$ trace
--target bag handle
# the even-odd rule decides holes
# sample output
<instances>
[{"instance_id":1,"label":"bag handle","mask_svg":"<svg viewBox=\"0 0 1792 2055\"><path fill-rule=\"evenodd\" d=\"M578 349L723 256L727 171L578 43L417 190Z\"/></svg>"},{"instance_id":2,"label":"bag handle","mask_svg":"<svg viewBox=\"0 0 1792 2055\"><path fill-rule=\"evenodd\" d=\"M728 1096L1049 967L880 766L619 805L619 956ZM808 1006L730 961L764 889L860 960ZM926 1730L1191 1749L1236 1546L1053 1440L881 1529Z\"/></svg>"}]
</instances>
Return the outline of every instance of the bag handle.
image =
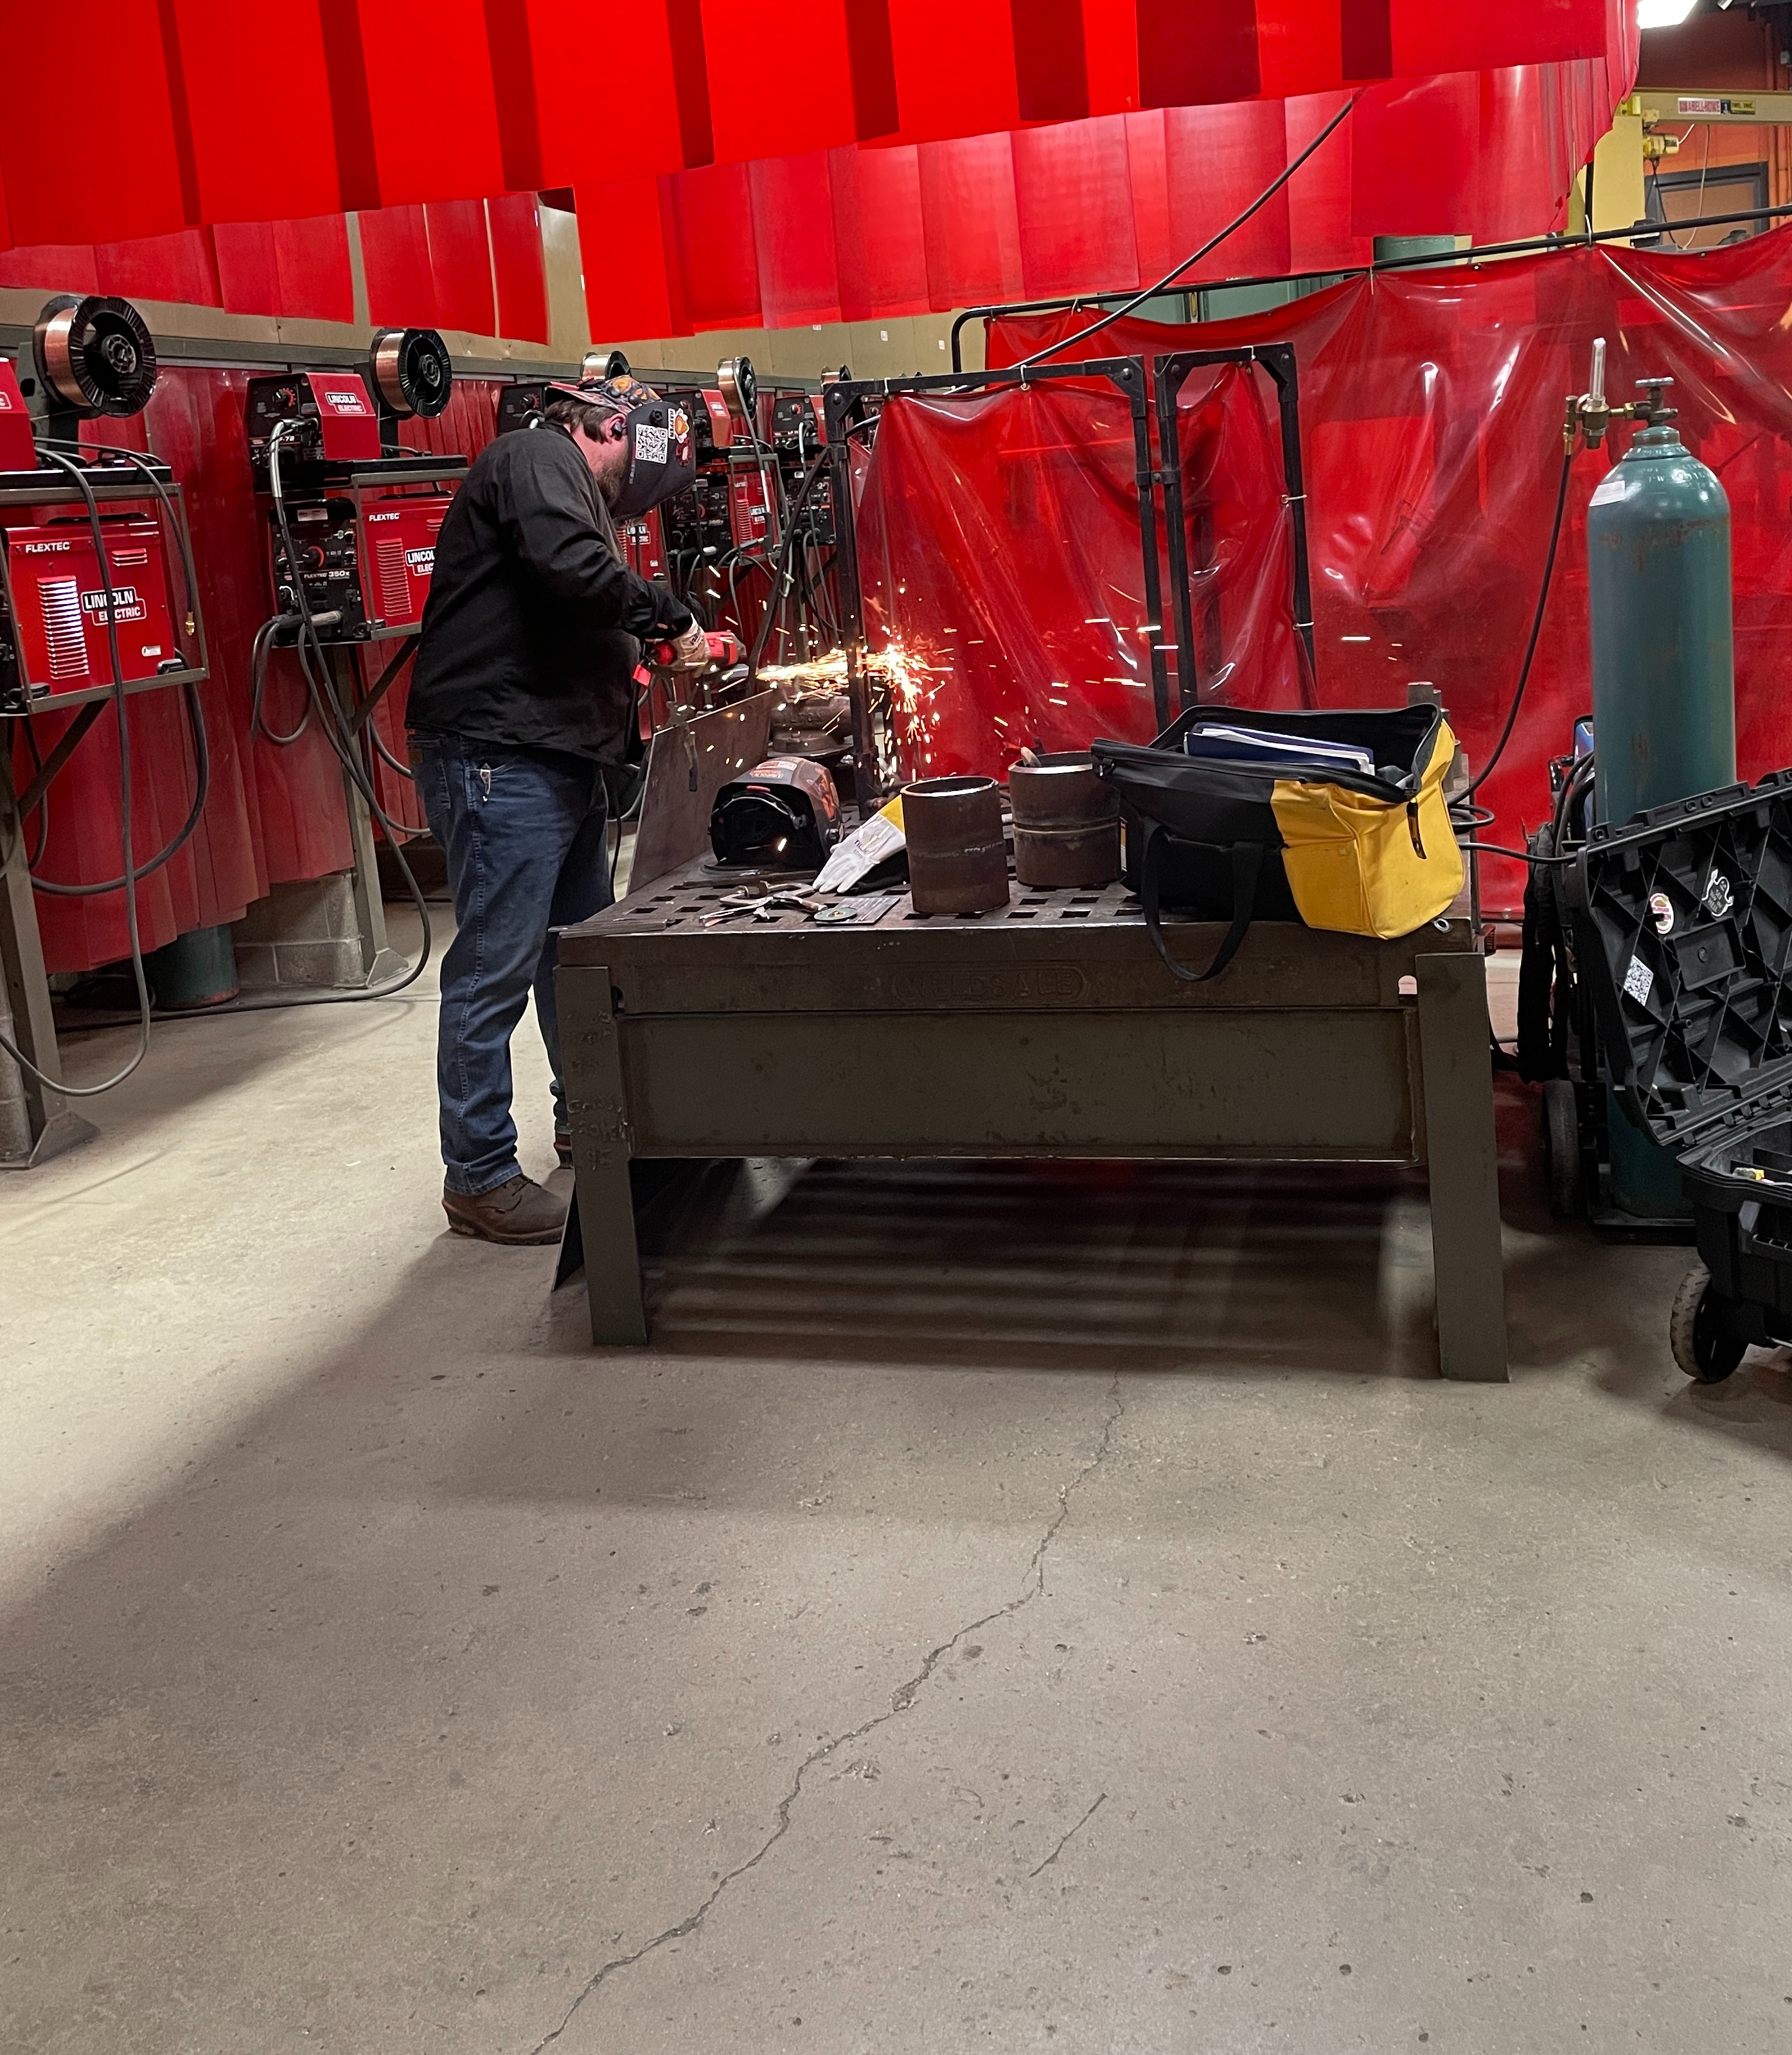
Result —
<instances>
[{"instance_id":1,"label":"bag handle","mask_svg":"<svg viewBox=\"0 0 1792 2055\"><path fill-rule=\"evenodd\" d=\"M1160 957L1177 979L1191 983L1206 982L1219 976L1233 960L1252 923L1264 846L1254 842L1239 842L1231 846L1233 871L1233 909L1231 925L1207 970L1195 972L1181 964L1172 955L1161 929L1156 853L1159 838L1166 832L1159 822L1150 823L1141 863L1141 896L1148 931Z\"/></svg>"}]
</instances>

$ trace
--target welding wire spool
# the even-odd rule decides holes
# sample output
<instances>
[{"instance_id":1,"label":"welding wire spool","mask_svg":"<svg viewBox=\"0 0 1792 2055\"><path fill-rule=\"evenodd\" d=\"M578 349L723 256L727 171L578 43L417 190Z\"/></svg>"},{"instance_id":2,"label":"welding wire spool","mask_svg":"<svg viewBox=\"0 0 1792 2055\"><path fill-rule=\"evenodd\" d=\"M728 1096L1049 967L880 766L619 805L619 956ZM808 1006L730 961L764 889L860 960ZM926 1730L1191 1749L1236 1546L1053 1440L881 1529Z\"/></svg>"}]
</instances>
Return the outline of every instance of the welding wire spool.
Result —
<instances>
[{"instance_id":1,"label":"welding wire spool","mask_svg":"<svg viewBox=\"0 0 1792 2055\"><path fill-rule=\"evenodd\" d=\"M141 316L130 302L117 297L59 295L45 303L33 329L33 354L40 377L61 408L89 416L129 416L142 412L157 384L158 361L152 338Z\"/></svg>"},{"instance_id":2,"label":"welding wire spool","mask_svg":"<svg viewBox=\"0 0 1792 2055\"><path fill-rule=\"evenodd\" d=\"M377 398L391 414L427 419L440 416L448 404L453 382L451 357L439 332L419 329L382 329L375 333L369 351L369 372Z\"/></svg>"},{"instance_id":3,"label":"welding wire spool","mask_svg":"<svg viewBox=\"0 0 1792 2055\"><path fill-rule=\"evenodd\" d=\"M1008 775L1013 814L1015 876L1020 885L1041 888L1095 889L1114 881L1119 874L1118 795L1110 781L1097 777L1089 755L1078 751L1038 755L1031 763L1017 762Z\"/></svg>"},{"instance_id":4,"label":"welding wire spool","mask_svg":"<svg viewBox=\"0 0 1792 2055\"><path fill-rule=\"evenodd\" d=\"M748 428L756 441L758 434L757 399L758 392L756 373L750 357L741 356L722 361L718 368L718 385L730 408Z\"/></svg>"},{"instance_id":5,"label":"welding wire spool","mask_svg":"<svg viewBox=\"0 0 1792 2055\"><path fill-rule=\"evenodd\" d=\"M921 780L905 787L901 797L913 909L920 914L960 914L997 910L1009 904L1009 884L1000 787L987 777L963 775Z\"/></svg>"}]
</instances>

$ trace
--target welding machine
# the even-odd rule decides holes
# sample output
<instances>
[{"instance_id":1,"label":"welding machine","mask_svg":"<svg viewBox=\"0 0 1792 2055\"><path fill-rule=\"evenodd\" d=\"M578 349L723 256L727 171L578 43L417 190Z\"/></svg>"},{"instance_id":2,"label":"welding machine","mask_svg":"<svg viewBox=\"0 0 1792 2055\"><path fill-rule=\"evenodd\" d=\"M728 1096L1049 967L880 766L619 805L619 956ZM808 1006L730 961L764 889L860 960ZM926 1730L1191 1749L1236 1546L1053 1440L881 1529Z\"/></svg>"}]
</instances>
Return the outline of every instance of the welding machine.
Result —
<instances>
[{"instance_id":1,"label":"welding machine","mask_svg":"<svg viewBox=\"0 0 1792 2055\"><path fill-rule=\"evenodd\" d=\"M294 640L301 613L323 641L356 643L416 633L420 623L433 570L435 544L452 493L432 488L457 481L467 467L465 457L404 452L396 440L401 420L439 416L452 392L452 369L439 335L429 329L381 329L374 335L368 358L372 388L353 371L292 372L250 381L245 418L255 484L273 499L267 512L273 585L280 614L296 617L274 639Z\"/></svg>"},{"instance_id":2,"label":"welding machine","mask_svg":"<svg viewBox=\"0 0 1792 2055\"><path fill-rule=\"evenodd\" d=\"M22 715L46 704L108 695L114 688L106 594L109 578L122 681L193 681L205 676L205 660L191 590L178 625L167 562L170 543L190 558L183 501L167 464L141 452L82 448L74 438L82 420L140 412L153 392L158 372L155 346L137 310L121 298L60 295L47 302L33 329L30 371L22 380L11 363L0 361L0 714ZM97 538L77 474L99 503L115 509L99 515ZM190 660L182 634L199 648Z\"/></svg>"},{"instance_id":3,"label":"welding machine","mask_svg":"<svg viewBox=\"0 0 1792 2055\"><path fill-rule=\"evenodd\" d=\"M840 804L833 779L825 767L805 758L783 756L768 759L719 788L711 813L711 842L717 860L726 863L818 871L840 837Z\"/></svg>"}]
</instances>

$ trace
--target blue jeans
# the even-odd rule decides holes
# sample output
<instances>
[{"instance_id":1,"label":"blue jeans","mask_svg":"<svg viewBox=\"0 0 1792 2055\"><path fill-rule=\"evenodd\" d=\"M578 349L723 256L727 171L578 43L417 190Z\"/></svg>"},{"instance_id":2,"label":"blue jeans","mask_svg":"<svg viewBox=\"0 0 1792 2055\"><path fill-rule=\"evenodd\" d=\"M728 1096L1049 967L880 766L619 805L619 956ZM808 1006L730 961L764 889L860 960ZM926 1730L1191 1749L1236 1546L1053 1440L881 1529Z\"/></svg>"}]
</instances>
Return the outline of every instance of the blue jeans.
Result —
<instances>
[{"instance_id":1,"label":"blue jeans","mask_svg":"<svg viewBox=\"0 0 1792 2055\"><path fill-rule=\"evenodd\" d=\"M556 1129L569 1126L562 1087L554 980L556 943L549 931L591 917L612 901L607 854L607 798L597 763L575 755L484 743L455 736L419 736L422 760L414 773L431 833L445 853L459 932L442 959L438 1067L441 1141L448 1190L475 1196L518 1174L510 1043L531 990L551 1067Z\"/></svg>"}]
</instances>

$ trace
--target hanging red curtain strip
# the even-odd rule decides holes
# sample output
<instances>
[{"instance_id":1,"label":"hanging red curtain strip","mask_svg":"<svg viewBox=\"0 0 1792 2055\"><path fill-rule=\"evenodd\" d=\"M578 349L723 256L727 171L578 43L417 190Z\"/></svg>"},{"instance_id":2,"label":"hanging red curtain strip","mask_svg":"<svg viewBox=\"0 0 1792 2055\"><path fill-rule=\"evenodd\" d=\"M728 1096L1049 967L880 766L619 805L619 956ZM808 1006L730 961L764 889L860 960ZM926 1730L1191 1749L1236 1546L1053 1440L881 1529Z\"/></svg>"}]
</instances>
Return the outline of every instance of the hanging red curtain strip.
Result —
<instances>
[{"instance_id":1,"label":"hanging red curtain strip","mask_svg":"<svg viewBox=\"0 0 1792 2055\"><path fill-rule=\"evenodd\" d=\"M160 25L154 7L108 8L103 37L70 43L83 29L56 8L32 6L6 9L4 62L0 64L0 174L5 177L11 236L19 244L146 237L179 231L190 219L181 183ZM83 97L89 95L128 108L128 142L109 149L81 119Z\"/></svg>"},{"instance_id":2,"label":"hanging red curtain strip","mask_svg":"<svg viewBox=\"0 0 1792 2055\"><path fill-rule=\"evenodd\" d=\"M748 168L762 319L770 328L837 322L842 319L829 153L817 152L801 156L755 162Z\"/></svg>"},{"instance_id":3,"label":"hanging red curtain strip","mask_svg":"<svg viewBox=\"0 0 1792 2055\"><path fill-rule=\"evenodd\" d=\"M339 211L345 203L338 172L332 82L317 0L286 0L279 8L244 8L238 0L163 0L176 22L201 219L215 223L312 216ZM132 104L154 100L160 78L136 81ZM274 120L279 110L302 118Z\"/></svg>"},{"instance_id":4,"label":"hanging red curtain strip","mask_svg":"<svg viewBox=\"0 0 1792 2055\"><path fill-rule=\"evenodd\" d=\"M491 254L483 200L464 200L431 204L423 208L437 321L443 327L486 337L497 333Z\"/></svg>"},{"instance_id":5,"label":"hanging red curtain strip","mask_svg":"<svg viewBox=\"0 0 1792 2055\"><path fill-rule=\"evenodd\" d=\"M932 309L941 311L969 304L1021 298L1025 294L1011 137L1006 133L955 142L920 145L918 152L929 294Z\"/></svg>"},{"instance_id":6,"label":"hanging red curtain strip","mask_svg":"<svg viewBox=\"0 0 1792 2055\"><path fill-rule=\"evenodd\" d=\"M763 319L750 167L735 163L683 173L667 181L671 188L671 220L682 275L684 319L695 329L759 326Z\"/></svg>"},{"instance_id":7,"label":"hanging red curtain strip","mask_svg":"<svg viewBox=\"0 0 1792 2055\"><path fill-rule=\"evenodd\" d=\"M412 10L382 0L360 0L355 22L343 19L343 31L358 26L378 176L380 204L387 206L484 195L502 190L506 182L494 85L486 47L483 0L431 0L425 28Z\"/></svg>"},{"instance_id":8,"label":"hanging red curtain strip","mask_svg":"<svg viewBox=\"0 0 1792 2055\"><path fill-rule=\"evenodd\" d=\"M430 327L438 326L439 318L424 211L421 206L364 211L357 215L370 319L377 325Z\"/></svg>"},{"instance_id":9,"label":"hanging red curtain strip","mask_svg":"<svg viewBox=\"0 0 1792 2055\"><path fill-rule=\"evenodd\" d=\"M1184 257L1207 241L1251 204L1287 167L1286 116L1281 101L1256 101L1197 109L1179 108L1165 112L1172 243ZM1277 274L1288 270L1291 259L1291 181L1182 279L1185 286L1229 277ZM1323 152L1337 140L1336 135L1321 147Z\"/></svg>"},{"instance_id":10,"label":"hanging red curtain strip","mask_svg":"<svg viewBox=\"0 0 1792 2055\"><path fill-rule=\"evenodd\" d=\"M691 333L683 296L683 270L671 203L671 178L647 178L576 187L583 283L589 330L593 337L616 341L645 337L681 335Z\"/></svg>"},{"instance_id":11,"label":"hanging red curtain strip","mask_svg":"<svg viewBox=\"0 0 1792 2055\"><path fill-rule=\"evenodd\" d=\"M51 15L26 10L9 26L8 65L0 81L0 160L14 242L135 239L190 226L496 195L526 182L583 186L882 139L929 143L1002 133L1042 120L1293 97L1353 83L1579 61L1627 74L1636 37L1624 0L1507 0L1499 10L1438 5L1435 0L647 0L627 25L627 86L595 85L587 11L572 0L442 0L426 37L388 0L291 0L279 10L245 10L231 0L158 0L156 9L113 10L100 67L127 91L132 116L129 176L108 152L68 148L62 103L37 82L55 73L64 32Z\"/></svg>"},{"instance_id":12,"label":"hanging red curtain strip","mask_svg":"<svg viewBox=\"0 0 1792 2055\"><path fill-rule=\"evenodd\" d=\"M1107 290L1127 289L1140 282L1135 233L1127 117L1117 115L1016 132L1013 140L1013 172L1024 291L1028 297L1050 297L1087 290L1090 279L1099 278Z\"/></svg>"},{"instance_id":13,"label":"hanging red curtain strip","mask_svg":"<svg viewBox=\"0 0 1792 2055\"><path fill-rule=\"evenodd\" d=\"M99 291L133 298L169 301L193 306L218 307L223 305L211 230L194 228L163 236L97 245L93 254Z\"/></svg>"},{"instance_id":14,"label":"hanging red curtain strip","mask_svg":"<svg viewBox=\"0 0 1792 2055\"><path fill-rule=\"evenodd\" d=\"M921 314L931 311L918 149L910 146L871 149L842 149L830 153L830 186L841 319L849 321Z\"/></svg>"},{"instance_id":15,"label":"hanging red curtain strip","mask_svg":"<svg viewBox=\"0 0 1792 2055\"><path fill-rule=\"evenodd\" d=\"M95 249L92 244L25 246L0 252L0 286L55 293L89 294L99 290Z\"/></svg>"},{"instance_id":16,"label":"hanging red curtain strip","mask_svg":"<svg viewBox=\"0 0 1792 2055\"><path fill-rule=\"evenodd\" d=\"M534 193L510 195L487 203L498 334L510 339L547 344L551 339L538 209Z\"/></svg>"}]
</instances>

